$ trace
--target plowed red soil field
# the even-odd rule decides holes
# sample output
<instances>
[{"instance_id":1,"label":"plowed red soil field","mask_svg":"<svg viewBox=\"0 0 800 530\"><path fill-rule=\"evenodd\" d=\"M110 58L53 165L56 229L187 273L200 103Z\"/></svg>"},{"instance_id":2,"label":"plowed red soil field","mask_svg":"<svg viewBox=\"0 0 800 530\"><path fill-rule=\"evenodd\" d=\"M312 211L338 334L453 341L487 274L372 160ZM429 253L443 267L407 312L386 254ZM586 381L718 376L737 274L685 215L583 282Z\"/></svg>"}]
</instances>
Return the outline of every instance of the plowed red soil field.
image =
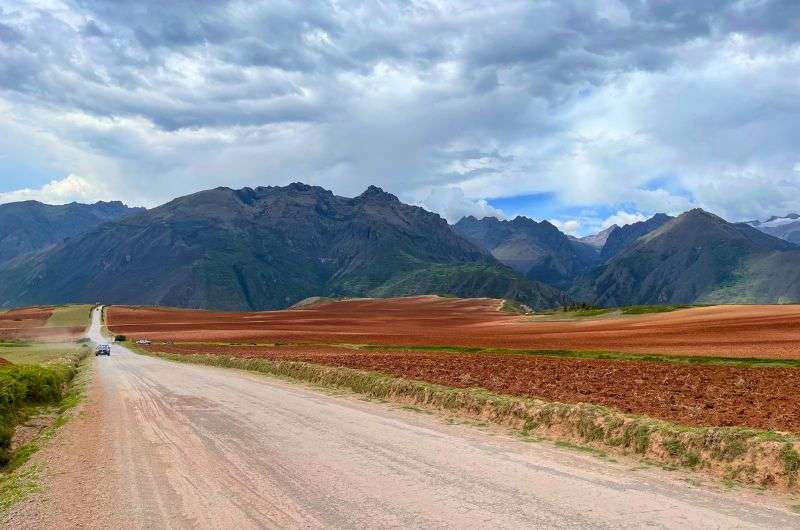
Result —
<instances>
[{"instance_id":1,"label":"plowed red soil field","mask_svg":"<svg viewBox=\"0 0 800 530\"><path fill-rule=\"evenodd\" d=\"M138 338L169 341L248 342L305 342L398 345L450 345L542 349L564 349L713 356L800 359L800 305L768 306L719 306L685 309L667 313L623 317L553 322L534 320L530 317L510 315L499 311L500 301L487 299L467 300L423 296L388 300L358 300L325 304L303 309L265 312L233 313L167 309L113 308L109 309L109 324L115 332Z\"/></svg>"},{"instance_id":2,"label":"plowed red soil field","mask_svg":"<svg viewBox=\"0 0 800 530\"><path fill-rule=\"evenodd\" d=\"M709 365L679 365L668 363L546 357L542 356L434 353L385 351L369 352L336 348L281 347L167 344L157 344L149 347L153 351L184 354L202 353L301 361L373 371L455 387L480 387L497 392L569 403L583 402L607 405L626 412L641 414L694 426L747 426L755 428L800 432L800 400L796 391L800 386L800 370L789 368L749 368Z\"/></svg>"},{"instance_id":3,"label":"plowed red soil field","mask_svg":"<svg viewBox=\"0 0 800 530\"><path fill-rule=\"evenodd\" d=\"M33 307L27 308L14 309L0 314L0 340L30 340L51 341L72 340L81 336L84 330L80 327L47 327L47 323L55 309L51 307Z\"/></svg>"},{"instance_id":4,"label":"plowed red soil field","mask_svg":"<svg viewBox=\"0 0 800 530\"><path fill-rule=\"evenodd\" d=\"M690 425L739 426L800 432L800 369L629 361L504 354L425 351L424 346L439 345L539 349L560 349L715 356L800 359L800 306L723 306L688 309L652 315L554 322L503 313L497 300L462 300L425 296L388 300L358 300L324 304L297 310L250 313L228 313L163 309L110 308L108 314L111 330L129 337L154 339L153 350L180 354L203 353L284 359L369 370L456 387L480 387L498 392L572 403L590 402ZM376 344L384 347L361 349L347 345ZM396 347L405 345L423 346L410 352Z\"/></svg>"}]
</instances>

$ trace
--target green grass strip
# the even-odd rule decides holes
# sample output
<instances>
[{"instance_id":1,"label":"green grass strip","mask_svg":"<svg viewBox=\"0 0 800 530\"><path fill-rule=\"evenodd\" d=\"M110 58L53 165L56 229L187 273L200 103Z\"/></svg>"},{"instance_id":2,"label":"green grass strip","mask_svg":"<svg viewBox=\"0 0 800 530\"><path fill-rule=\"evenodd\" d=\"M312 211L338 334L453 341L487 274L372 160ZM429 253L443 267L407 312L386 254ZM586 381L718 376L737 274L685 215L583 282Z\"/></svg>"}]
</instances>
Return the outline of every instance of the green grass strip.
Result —
<instances>
[{"instance_id":1,"label":"green grass strip","mask_svg":"<svg viewBox=\"0 0 800 530\"><path fill-rule=\"evenodd\" d=\"M556 350L544 349L525 349L482 347L467 347L447 345L395 345L340 343L298 342L253 343L211 342L187 341L172 343L177 346L184 345L196 346L200 345L242 347L325 347L367 351L427 352L465 354L508 355L518 355L586 359L650 362L689 365L715 365L741 367L774 368L800 368L800 359L741 358L714 356L695 356L676 354L655 354L600 351L583 351L560 349Z\"/></svg>"}]
</instances>

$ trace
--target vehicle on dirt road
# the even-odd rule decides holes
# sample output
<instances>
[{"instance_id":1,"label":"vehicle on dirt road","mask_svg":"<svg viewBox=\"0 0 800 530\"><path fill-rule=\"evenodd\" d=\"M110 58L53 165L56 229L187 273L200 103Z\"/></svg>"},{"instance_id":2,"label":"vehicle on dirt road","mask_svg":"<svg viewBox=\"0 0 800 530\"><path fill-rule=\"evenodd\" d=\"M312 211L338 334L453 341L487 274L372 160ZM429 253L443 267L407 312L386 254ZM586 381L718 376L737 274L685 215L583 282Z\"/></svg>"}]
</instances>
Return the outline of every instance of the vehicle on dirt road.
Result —
<instances>
[{"instance_id":1,"label":"vehicle on dirt road","mask_svg":"<svg viewBox=\"0 0 800 530\"><path fill-rule=\"evenodd\" d=\"M96 356L107 355L105 356L110 356L111 354L111 347L107 344L102 344L97 347L96 352Z\"/></svg>"}]
</instances>

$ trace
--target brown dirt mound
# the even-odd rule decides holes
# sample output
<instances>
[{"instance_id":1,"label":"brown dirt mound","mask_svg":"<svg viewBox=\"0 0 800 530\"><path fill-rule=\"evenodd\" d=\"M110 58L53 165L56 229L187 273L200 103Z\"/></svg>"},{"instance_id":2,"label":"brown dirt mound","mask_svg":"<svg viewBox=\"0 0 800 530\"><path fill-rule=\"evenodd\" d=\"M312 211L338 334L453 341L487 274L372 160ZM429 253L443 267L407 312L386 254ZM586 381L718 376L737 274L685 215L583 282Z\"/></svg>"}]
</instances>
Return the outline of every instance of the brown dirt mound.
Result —
<instances>
[{"instance_id":1,"label":"brown dirt mound","mask_svg":"<svg viewBox=\"0 0 800 530\"><path fill-rule=\"evenodd\" d=\"M109 323L114 332L138 338L172 341L253 342L305 342L400 345L445 345L545 349L563 349L715 356L800 359L800 305L770 306L718 306L680 310L670 313L599 319L557 322L535 321L529 317L509 315L498 310L500 301L487 299L467 300L423 296L397 299L356 300L332 303L296 310L248 313L232 313L186 310L125 308L117 307L109 309Z\"/></svg>"}]
</instances>

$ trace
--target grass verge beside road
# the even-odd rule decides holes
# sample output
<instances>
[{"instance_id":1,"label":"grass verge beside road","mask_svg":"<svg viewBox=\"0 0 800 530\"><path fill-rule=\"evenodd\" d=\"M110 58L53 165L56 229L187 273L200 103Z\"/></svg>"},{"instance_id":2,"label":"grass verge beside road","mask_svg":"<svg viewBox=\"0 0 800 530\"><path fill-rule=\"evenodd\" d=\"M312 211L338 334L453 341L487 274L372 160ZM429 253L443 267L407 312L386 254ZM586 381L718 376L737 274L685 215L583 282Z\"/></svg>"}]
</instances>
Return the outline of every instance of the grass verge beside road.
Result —
<instances>
[{"instance_id":1,"label":"grass verge beside road","mask_svg":"<svg viewBox=\"0 0 800 530\"><path fill-rule=\"evenodd\" d=\"M88 376L88 362L89 348L77 345L14 345L0 344L0 356L13 359L20 364L0 366L0 510L4 510L38 488L38 476L40 469L35 466L22 466L69 418L69 411L80 402Z\"/></svg>"},{"instance_id":2,"label":"grass verge beside road","mask_svg":"<svg viewBox=\"0 0 800 530\"><path fill-rule=\"evenodd\" d=\"M142 352L170 360L242 369L325 387L343 389L372 398L382 399L490 422L512 428L524 437L535 436L583 446L607 453L638 456L669 468L682 468L701 471L724 480L799 493L798 476L800 472L800 439L788 434L741 428L694 428L620 412L603 406L586 404L568 404L497 394L477 388L460 389L346 368L323 366L301 362L235 357L220 355L185 355Z\"/></svg>"}]
</instances>

